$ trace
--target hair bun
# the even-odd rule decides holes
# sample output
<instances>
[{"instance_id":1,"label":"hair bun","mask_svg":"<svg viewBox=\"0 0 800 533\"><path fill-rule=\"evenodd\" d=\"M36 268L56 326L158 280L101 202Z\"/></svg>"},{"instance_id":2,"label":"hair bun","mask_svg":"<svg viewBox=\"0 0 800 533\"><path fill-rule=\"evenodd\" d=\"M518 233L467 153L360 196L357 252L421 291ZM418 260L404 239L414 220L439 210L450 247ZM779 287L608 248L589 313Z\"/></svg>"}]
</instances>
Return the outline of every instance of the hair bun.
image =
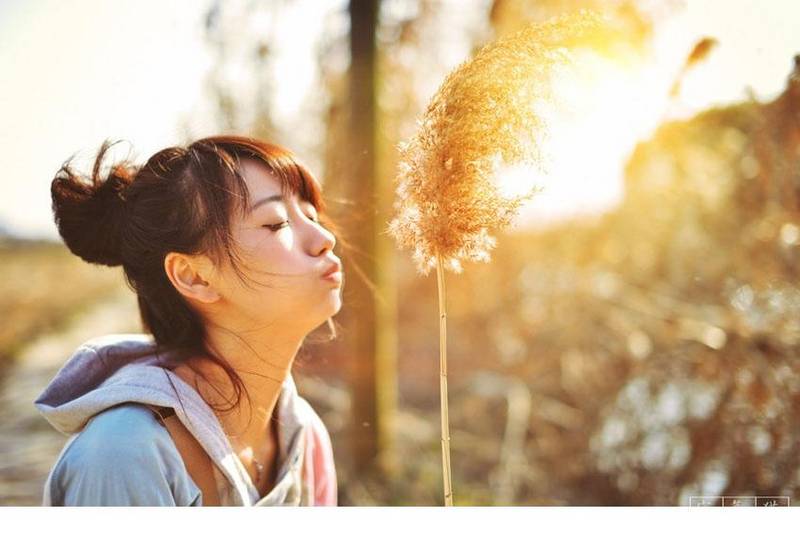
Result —
<instances>
[{"instance_id":1,"label":"hair bun","mask_svg":"<svg viewBox=\"0 0 800 533\"><path fill-rule=\"evenodd\" d=\"M90 183L70 167L70 160L64 163L51 183L52 208L56 225L60 235L71 252L90 263L111 266L123 264L118 244L123 237L125 222L125 209L126 205L125 192L135 174L135 168L127 162L114 165L106 179L101 180L99 175L102 161L111 144L105 140L99 151L95 161Z\"/></svg>"}]
</instances>

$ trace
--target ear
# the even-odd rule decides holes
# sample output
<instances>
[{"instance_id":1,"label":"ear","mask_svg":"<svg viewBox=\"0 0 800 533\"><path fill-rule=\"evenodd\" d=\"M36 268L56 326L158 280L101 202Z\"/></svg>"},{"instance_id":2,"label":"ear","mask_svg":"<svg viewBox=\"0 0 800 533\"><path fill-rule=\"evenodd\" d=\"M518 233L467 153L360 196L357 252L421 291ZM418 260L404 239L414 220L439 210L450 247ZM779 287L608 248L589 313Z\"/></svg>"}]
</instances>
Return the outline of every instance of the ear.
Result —
<instances>
[{"instance_id":1,"label":"ear","mask_svg":"<svg viewBox=\"0 0 800 533\"><path fill-rule=\"evenodd\" d=\"M204 303L213 303L220 299L220 295L207 280L205 273L210 271L208 262L204 261L202 257L192 257L176 252L169 252L164 260L164 268L169 279L178 292L190 299Z\"/></svg>"}]
</instances>

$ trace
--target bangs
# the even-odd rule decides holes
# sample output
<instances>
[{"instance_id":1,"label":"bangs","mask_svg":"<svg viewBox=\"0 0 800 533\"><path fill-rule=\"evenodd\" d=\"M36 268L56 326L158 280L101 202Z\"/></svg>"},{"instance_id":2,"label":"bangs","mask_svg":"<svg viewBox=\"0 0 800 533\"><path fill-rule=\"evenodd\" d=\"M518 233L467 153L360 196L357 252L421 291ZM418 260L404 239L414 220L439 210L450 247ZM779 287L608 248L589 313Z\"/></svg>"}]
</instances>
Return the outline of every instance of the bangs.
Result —
<instances>
[{"instance_id":1,"label":"bangs","mask_svg":"<svg viewBox=\"0 0 800 533\"><path fill-rule=\"evenodd\" d=\"M301 199L312 204L319 213L325 212L326 209L319 184L307 168L290 153L286 152L279 157L249 157L265 164L273 175L278 178L281 186L282 195L296 195Z\"/></svg>"},{"instance_id":2,"label":"bangs","mask_svg":"<svg viewBox=\"0 0 800 533\"><path fill-rule=\"evenodd\" d=\"M220 167L224 168L226 180L234 198L238 200L235 207L240 215L244 215L250 203L250 195L241 171L243 160L248 159L262 163L273 176L279 180L282 195L295 195L313 205L320 215L327 211L320 184L303 163L299 161L292 152L282 147L253 138L236 136L216 136L204 138L191 145L196 148L211 148L220 160Z\"/></svg>"}]
</instances>

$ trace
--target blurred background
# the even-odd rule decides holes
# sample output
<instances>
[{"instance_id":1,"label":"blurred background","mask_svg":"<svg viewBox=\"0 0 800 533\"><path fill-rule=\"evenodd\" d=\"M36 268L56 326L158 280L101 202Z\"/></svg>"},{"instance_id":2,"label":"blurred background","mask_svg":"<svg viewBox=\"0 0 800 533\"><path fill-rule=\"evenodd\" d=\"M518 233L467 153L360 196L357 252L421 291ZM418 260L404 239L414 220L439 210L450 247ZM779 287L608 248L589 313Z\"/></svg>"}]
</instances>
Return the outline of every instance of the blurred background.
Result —
<instances>
[{"instance_id":1,"label":"blurred background","mask_svg":"<svg viewBox=\"0 0 800 533\"><path fill-rule=\"evenodd\" d=\"M313 334L296 361L294 379L332 432L341 505L442 505L436 276L422 277L382 230L391 214L397 143L410 137L422 112L446 74L484 45L529 23L588 7L606 13L625 39L625 61L592 61L563 90L572 110L552 118L551 171L538 177L544 190L500 237L490 263L466 265L463 275L447 274L448 364L452 477L456 505L688 505L690 496L796 497L800 491L800 285L800 125L800 4L794 1L562 0L355 0L103 1L1 0L0 5L0 155L5 169L0 180L0 504L37 506L48 470L65 440L36 413L32 401L81 341L107 333L140 331L135 300L119 270L89 265L72 256L59 240L50 210L49 181L72 154L86 171L104 138L127 140L114 148L142 162L163 147L222 132L256 135L291 148L305 161L323 184L329 206L355 248L343 256L347 281L336 340ZM527 177L505 176L511 186Z\"/></svg>"}]
</instances>

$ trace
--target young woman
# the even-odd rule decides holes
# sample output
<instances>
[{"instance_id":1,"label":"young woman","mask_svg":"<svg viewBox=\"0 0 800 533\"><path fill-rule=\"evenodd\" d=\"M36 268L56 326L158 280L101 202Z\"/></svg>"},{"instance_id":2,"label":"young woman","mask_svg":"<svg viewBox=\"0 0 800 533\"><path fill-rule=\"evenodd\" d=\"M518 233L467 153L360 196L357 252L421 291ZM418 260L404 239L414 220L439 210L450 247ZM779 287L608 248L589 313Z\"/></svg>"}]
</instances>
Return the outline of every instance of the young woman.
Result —
<instances>
[{"instance_id":1,"label":"young woman","mask_svg":"<svg viewBox=\"0 0 800 533\"><path fill-rule=\"evenodd\" d=\"M335 336L331 319L341 308L342 264L334 253L334 223L326 217L320 186L308 170L285 149L256 139L236 136L216 136L158 152L139 168L127 162L113 165L104 179L100 174L109 143L103 143L88 181L72 170L67 160L51 184L53 211L60 235L73 253L91 263L122 267L128 284L136 293L145 334L119 334L92 338L79 347L35 402L38 409L55 428L69 436L46 481L43 503L49 505L337 505L336 476L329 434L318 415L298 394L291 375L292 364L307 334L327 321Z\"/></svg>"}]
</instances>

